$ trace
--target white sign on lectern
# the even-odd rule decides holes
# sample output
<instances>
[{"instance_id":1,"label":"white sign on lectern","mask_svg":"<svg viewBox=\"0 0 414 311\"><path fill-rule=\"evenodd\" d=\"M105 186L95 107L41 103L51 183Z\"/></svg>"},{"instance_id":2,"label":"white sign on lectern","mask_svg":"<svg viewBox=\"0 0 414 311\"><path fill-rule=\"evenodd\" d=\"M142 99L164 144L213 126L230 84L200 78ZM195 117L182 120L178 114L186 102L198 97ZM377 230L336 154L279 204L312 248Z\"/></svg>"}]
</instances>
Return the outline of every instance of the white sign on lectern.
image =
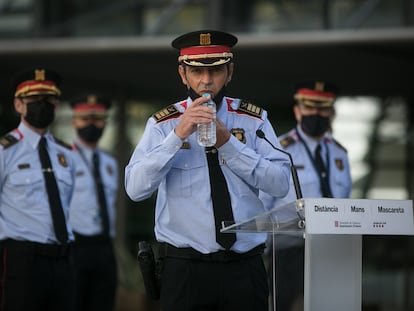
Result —
<instances>
[{"instance_id":1,"label":"white sign on lectern","mask_svg":"<svg viewBox=\"0 0 414 311\"><path fill-rule=\"evenodd\" d=\"M304 303L305 311L360 311L362 307L361 301L362 283L362 235L414 235L413 204L411 200L383 200L310 198L298 200L242 222L231 224L224 222L222 232L268 232L273 234L293 232L305 234L305 292Z\"/></svg>"}]
</instances>

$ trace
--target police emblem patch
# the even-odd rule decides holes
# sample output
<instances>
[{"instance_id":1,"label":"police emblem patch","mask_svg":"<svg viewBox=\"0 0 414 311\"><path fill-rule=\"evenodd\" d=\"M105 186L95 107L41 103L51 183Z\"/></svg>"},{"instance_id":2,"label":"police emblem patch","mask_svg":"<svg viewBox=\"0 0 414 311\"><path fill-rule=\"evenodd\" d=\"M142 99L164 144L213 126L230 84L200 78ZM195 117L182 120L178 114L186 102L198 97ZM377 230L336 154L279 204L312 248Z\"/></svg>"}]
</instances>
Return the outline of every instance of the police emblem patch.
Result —
<instances>
[{"instance_id":1,"label":"police emblem patch","mask_svg":"<svg viewBox=\"0 0 414 311\"><path fill-rule=\"evenodd\" d=\"M67 167L68 165L68 164L66 160L65 155L61 153L59 153L58 155L57 153L58 161L63 167Z\"/></svg>"},{"instance_id":2,"label":"police emblem patch","mask_svg":"<svg viewBox=\"0 0 414 311\"><path fill-rule=\"evenodd\" d=\"M236 137L239 141L245 144L246 143L245 130L241 128L234 128L230 130L231 134Z\"/></svg>"},{"instance_id":3,"label":"police emblem patch","mask_svg":"<svg viewBox=\"0 0 414 311\"><path fill-rule=\"evenodd\" d=\"M106 170L109 175L113 175L114 170L113 170L112 166L108 166L110 165L106 166Z\"/></svg>"},{"instance_id":4,"label":"police emblem patch","mask_svg":"<svg viewBox=\"0 0 414 311\"><path fill-rule=\"evenodd\" d=\"M335 159L335 162L336 166L339 170L343 170L344 169L344 165L342 159Z\"/></svg>"}]
</instances>

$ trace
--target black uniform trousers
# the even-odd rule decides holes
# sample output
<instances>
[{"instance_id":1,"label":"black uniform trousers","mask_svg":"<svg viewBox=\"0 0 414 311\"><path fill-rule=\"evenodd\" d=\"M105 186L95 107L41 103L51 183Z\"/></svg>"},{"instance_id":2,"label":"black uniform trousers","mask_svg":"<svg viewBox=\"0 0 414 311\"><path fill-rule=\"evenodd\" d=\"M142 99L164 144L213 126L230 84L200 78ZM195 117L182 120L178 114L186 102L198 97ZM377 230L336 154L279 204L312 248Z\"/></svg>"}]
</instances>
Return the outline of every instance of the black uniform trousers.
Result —
<instances>
[{"instance_id":1,"label":"black uniform trousers","mask_svg":"<svg viewBox=\"0 0 414 311\"><path fill-rule=\"evenodd\" d=\"M232 252L226 251L198 257L190 254L197 251L190 249L177 249L181 250L191 250L188 252L184 251L182 256L178 253L179 258L168 255L162 259L160 304L163 311L250 311L268 311L268 304L269 290L266 272L261 253L261 249L245 255L239 255Z\"/></svg>"},{"instance_id":2,"label":"black uniform trousers","mask_svg":"<svg viewBox=\"0 0 414 311\"><path fill-rule=\"evenodd\" d=\"M110 311L114 310L117 284L117 266L115 254L113 247L112 239L104 236L86 236L75 233L74 253L76 276L76 311L92 311L96 310L103 311Z\"/></svg>"},{"instance_id":3,"label":"black uniform trousers","mask_svg":"<svg viewBox=\"0 0 414 311\"><path fill-rule=\"evenodd\" d=\"M74 302L75 291L74 274L71 244L63 245L43 244L26 241L17 241L8 239L0 242L1 253L0 288L0 311L53 311L57 310L66 311L75 311Z\"/></svg>"}]
</instances>

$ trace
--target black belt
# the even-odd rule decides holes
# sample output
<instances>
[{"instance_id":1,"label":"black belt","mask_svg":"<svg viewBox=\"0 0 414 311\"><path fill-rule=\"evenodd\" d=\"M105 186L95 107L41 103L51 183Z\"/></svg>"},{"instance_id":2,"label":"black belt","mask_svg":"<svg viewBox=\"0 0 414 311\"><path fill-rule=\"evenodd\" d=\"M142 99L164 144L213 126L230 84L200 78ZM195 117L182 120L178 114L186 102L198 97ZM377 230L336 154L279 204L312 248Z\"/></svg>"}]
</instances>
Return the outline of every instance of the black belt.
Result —
<instances>
[{"instance_id":1,"label":"black belt","mask_svg":"<svg viewBox=\"0 0 414 311\"><path fill-rule=\"evenodd\" d=\"M74 232L75 240L75 246L76 244L83 245L97 245L95 244L104 245L110 245L112 244L112 240L109 236L100 234L98 235L92 235L90 236L84 235Z\"/></svg>"},{"instance_id":2,"label":"black belt","mask_svg":"<svg viewBox=\"0 0 414 311\"><path fill-rule=\"evenodd\" d=\"M265 246L264 244L259 245L255 247L247 252L243 253L237 253L233 251L223 250L218 251L213 253L204 254L199 252L192 248L178 248L166 243L159 243L159 257L163 258L166 257L187 259L209 261L224 262L235 261L239 261L249 257L255 256L263 254Z\"/></svg>"},{"instance_id":3,"label":"black belt","mask_svg":"<svg viewBox=\"0 0 414 311\"><path fill-rule=\"evenodd\" d=\"M45 257L58 258L63 258L69 256L72 248L72 244L71 243L63 245L53 244L45 244L36 242L7 239L8 240L1 241L1 245L7 248L14 249L22 249L26 250L31 251L36 255Z\"/></svg>"}]
</instances>

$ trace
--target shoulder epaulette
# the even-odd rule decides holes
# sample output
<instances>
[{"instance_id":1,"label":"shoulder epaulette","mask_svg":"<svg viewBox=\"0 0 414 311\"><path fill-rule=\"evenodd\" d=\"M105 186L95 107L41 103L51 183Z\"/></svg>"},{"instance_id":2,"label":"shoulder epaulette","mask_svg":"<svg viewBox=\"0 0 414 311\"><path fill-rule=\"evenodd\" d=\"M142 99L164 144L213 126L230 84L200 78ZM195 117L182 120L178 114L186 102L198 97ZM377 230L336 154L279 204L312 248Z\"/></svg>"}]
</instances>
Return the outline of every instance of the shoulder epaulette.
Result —
<instances>
[{"instance_id":1,"label":"shoulder epaulette","mask_svg":"<svg viewBox=\"0 0 414 311\"><path fill-rule=\"evenodd\" d=\"M237 110L252 116L256 117L261 118L263 111L263 109L253 104L249 101L243 100L241 100L239 106Z\"/></svg>"},{"instance_id":2,"label":"shoulder epaulette","mask_svg":"<svg viewBox=\"0 0 414 311\"><path fill-rule=\"evenodd\" d=\"M61 146L65 147L67 149L72 150L74 149L72 145L67 143L62 140L55 137L54 138L55 142Z\"/></svg>"},{"instance_id":3,"label":"shoulder epaulette","mask_svg":"<svg viewBox=\"0 0 414 311\"><path fill-rule=\"evenodd\" d=\"M336 140L334 138L333 141L339 148L343 150L347 153L347 149Z\"/></svg>"},{"instance_id":4,"label":"shoulder epaulette","mask_svg":"<svg viewBox=\"0 0 414 311\"><path fill-rule=\"evenodd\" d=\"M167 119L170 118L175 115L180 114L180 113L177 108L174 105L170 105L153 114L152 117L156 120L157 124L159 122Z\"/></svg>"},{"instance_id":5,"label":"shoulder epaulette","mask_svg":"<svg viewBox=\"0 0 414 311\"><path fill-rule=\"evenodd\" d=\"M286 136L286 137L280 140L280 143L283 148L285 148L295 143L296 141L293 137L289 136Z\"/></svg>"},{"instance_id":6,"label":"shoulder epaulette","mask_svg":"<svg viewBox=\"0 0 414 311\"><path fill-rule=\"evenodd\" d=\"M20 140L14 136L13 135L9 133L0 138L0 145L4 146L3 147L3 149L5 149L15 144Z\"/></svg>"},{"instance_id":7,"label":"shoulder epaulette","mask_svg":"<svg viewBox=\"0 0 414 311\"><path fill-rule=\"evenodd\" d=\"M104 154L109 157L114 158L114 155L108 151L106 150L100 149L100 151Z\"/></svg>"}]
</instances>

